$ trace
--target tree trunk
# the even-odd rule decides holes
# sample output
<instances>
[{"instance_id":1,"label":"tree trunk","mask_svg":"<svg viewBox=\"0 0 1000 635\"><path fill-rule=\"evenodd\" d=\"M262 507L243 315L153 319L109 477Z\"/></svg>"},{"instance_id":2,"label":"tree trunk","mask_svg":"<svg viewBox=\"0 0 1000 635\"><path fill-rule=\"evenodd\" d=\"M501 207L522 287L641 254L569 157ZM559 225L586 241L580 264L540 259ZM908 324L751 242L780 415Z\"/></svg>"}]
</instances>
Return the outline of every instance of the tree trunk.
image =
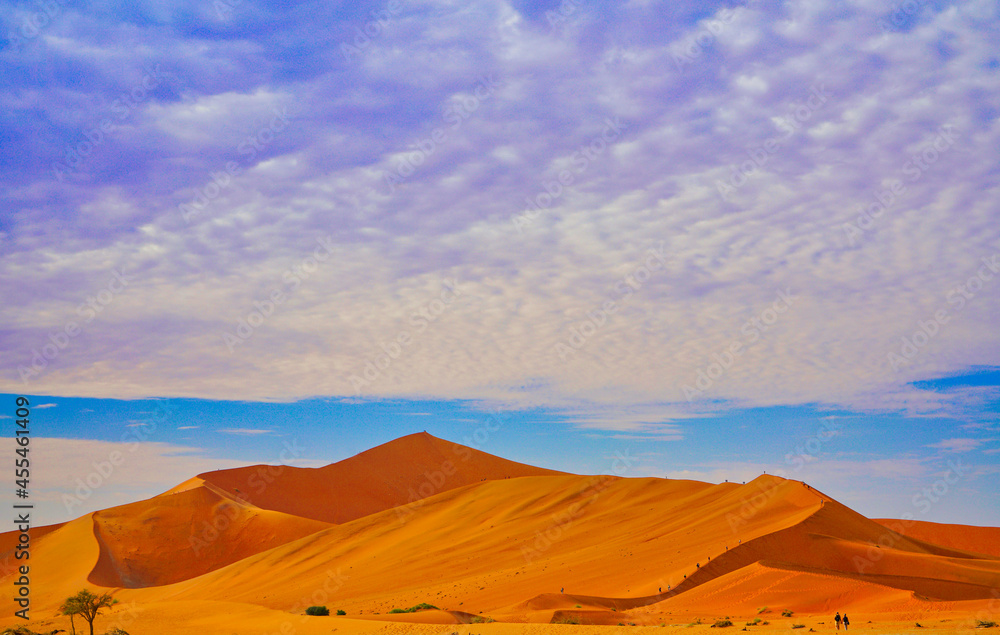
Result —
<instances>
[{"instance_id":1,"label":"tree trunk","mask_svg":"<svg viewBox=\"0 0 1000 635\"><path fill-rule=\"evenodd\" d=\"M72 635L76 635L75 631L74 614L70 613L72 614L69 615L71 619L71 627Z\"/></svg>"},{"instance_id":2,"label":"tree trunk","mask_svg":"<svg viewBox=\"0 0 1000 635\"><path fill-rule=\"evenodd\" d=\"M90 635L94 635L93 619L89 621Z\"/></svg>"}]
</instances>

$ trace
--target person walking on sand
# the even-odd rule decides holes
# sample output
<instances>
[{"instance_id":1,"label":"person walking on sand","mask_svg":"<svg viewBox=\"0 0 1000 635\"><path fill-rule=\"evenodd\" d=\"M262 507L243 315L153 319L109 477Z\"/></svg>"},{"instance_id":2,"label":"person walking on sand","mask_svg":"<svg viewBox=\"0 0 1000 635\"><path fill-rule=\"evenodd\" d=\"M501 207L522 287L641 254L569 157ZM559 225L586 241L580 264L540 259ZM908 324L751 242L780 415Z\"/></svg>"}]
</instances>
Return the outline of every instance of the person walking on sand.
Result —
<instances>
[{"instance_id":1,"label":"person walking on sand","mask_svg":"<svg viewBox=\"0 0 1000 635\"><path fill-rule=\"evenodd\" d=\"M839 613L838 611L835 616L834 621L835 621L837 630L838 630L839 632L842 619Z\"/></svg>"},{"instance_id":2,"label":"person walking on sand","mask_svg":"<svg viewBox=\"0 0 1000 635\"><path fill-rule=\"evenodd\" d=\"M845 613L842 619L843 624L845 632L848 629L849 623L848 615Z\"/></svg>"}]
</instances>

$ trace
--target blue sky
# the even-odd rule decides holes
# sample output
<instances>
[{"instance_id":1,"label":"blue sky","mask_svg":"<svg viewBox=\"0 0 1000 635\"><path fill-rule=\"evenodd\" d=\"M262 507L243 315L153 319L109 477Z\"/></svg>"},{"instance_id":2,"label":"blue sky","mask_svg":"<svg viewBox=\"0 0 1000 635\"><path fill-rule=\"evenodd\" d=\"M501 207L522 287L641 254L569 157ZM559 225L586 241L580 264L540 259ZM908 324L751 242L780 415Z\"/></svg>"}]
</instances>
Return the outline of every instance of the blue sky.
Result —
<instances>
[{"instance_id":1,"label":"blue sky","mask_svg":"<svg viewBox=\"0 0 1000 635\"><path fill-rule=\"evenodd\" d=\"M145 495L205 469L273 459L275 445L297 429L310 449L301 464L323 464L420 428L459 442L483 411L501 407L513 420L482 449L520 460L578 472L601 472L622 443L641 459L634 473L740 480L787 463L785 456L833 421L841 423L797 471L867 515L900 515L959 458L975 467L925 514L931 520L1000 524L997 485L1000 270L1000 60L995 43L999 8L989 1L798 0L785 2L385 1L273 4L253 0L38 3L26 0L0 6L0 393L39 395L52 468L50 495L74 482L92 454L104 456L155 397L179 404L174 420L132 453L147 469L101 486L87 505Z\"/></svg>"}]
</instances>

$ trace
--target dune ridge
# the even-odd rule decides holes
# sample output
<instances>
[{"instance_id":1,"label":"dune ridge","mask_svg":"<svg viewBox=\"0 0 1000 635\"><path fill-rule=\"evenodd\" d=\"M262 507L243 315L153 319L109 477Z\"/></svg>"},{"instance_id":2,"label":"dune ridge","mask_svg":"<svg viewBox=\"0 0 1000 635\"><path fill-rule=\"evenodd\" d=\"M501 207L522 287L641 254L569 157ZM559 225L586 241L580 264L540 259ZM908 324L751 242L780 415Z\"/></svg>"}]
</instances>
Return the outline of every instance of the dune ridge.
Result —
<instances>
[{"instance_id":1,"label":"dune ridge","mask_svg":"<svg viewBox=\"0 0 1000 635\"><path fill-rule=\"evenodd\" d=\"M990 554L995 528L969 533L960 526L916 524L899 533L892 521L872 521L804 483L766 475L745 484L567 474L517 464L418 433L315 471L284 468L257 494L241 487L258 468L202 473L151 499L96 512L39 533L33 552L37 610L53 612L62 598L84 585L112 590L122 602L169 612L169 606L241 607L260 616L297 615L312 603L346 610L355 625L388 620L402 625L467 624L486 618L517 624L574 621L591 624L659 624L670 616L728 614L753 616L762 605L808 613L847 609L909 618L930 612L984 610L1000 597L1000 557ZM390 615L388 611L425 602L440 610ZM336 522L290 513L305 508ZM331 501L318 478L340 492Z\"/></svg>"}]
</instances>

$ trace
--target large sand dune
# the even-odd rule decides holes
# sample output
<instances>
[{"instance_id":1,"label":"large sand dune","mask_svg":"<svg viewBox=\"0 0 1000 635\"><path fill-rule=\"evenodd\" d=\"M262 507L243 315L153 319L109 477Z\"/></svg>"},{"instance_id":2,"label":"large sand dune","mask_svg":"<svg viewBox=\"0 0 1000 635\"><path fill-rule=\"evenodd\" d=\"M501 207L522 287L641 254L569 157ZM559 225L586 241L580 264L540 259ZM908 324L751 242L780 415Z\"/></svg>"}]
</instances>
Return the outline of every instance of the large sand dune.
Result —
<instances>
[{"instance_id":1,"label":"large sand dune","mask_svg":"<svg viewBox=\"0 0 1000 635\"><path fill-rule=\"evenodd\" d=\"M762 616L788 629L780 610L819 616L845 610L892 620L922 619L929 614L960 616L992 611L1000 596L1000 557L994 554L996 529L910 523L904 535L891 529L893 521L872 521L803 483L765 475L745 485L657 479L569 475L518 464L420 434L403 438L321 470L284 469L257 492L250 478L255 468L203 474L153 499L98 512L50 530L35 541L32 557L35 616L52 621L58 602L82 586L111 588L124 605L149 608L149 615L172 615L174 633L191 632L190 606L233 614L231 633L255 632L284 614L301 632L370 631L369 624L397 624L420 631L420 623L467 625L481 616L499 620L476 628L503 631L502 623L576 622L611 625L626 623L655 625L727 616ZM347 611L345 618L299 618L304 608L315 603ZM426 602L440 610L395 614L388 611ZM215 522L219 534L206 541L204 530ZM213 623L211 614L198 616L199 624Z\"/></svg>"}]
</instances>

